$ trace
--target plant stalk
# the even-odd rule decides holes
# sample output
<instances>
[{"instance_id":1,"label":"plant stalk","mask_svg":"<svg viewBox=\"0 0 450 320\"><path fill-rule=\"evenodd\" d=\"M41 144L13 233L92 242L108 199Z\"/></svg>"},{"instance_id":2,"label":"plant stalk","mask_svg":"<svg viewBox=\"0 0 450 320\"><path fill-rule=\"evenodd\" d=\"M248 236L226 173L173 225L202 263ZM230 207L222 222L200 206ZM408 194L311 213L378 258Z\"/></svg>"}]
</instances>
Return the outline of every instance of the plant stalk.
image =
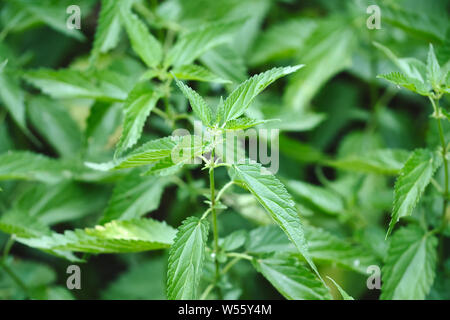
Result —
<instances>
[{"instance_id":1,"label":"plant stalk","mask_svg":"<svg viewBox=\"0 0 450 320\"><path fill-rule=\"evenodd\" d=\"M444 185L443 198L444 202L443 215L443 220L445 223L445 213L447 205L448 199L449 185L448 180L449 176L448 167L448 161L446 157L446 144L440 118L437 119L437 120L442 147L442 155L444 166L444 174L445 178Z\"/></svg>"},{"instance_id":2,"label":"plant stalk","mask_svg":"<svg viewBox=\"0 0 450 320\"><path fill-rule=\"evenodd\" d=\"M220 275L220 267L218 259L219 249L218 239L219 237L218 232L217 219L217 215L215 205L216 205L215 196L215 188L214 169L214 165L209 168L210 187L211 209L213 223L214 251L215 275L215 284L219 283ZM214 163L214 150L211 153L211 160L210 158L211 163ZM220 295L220 289L219 291L219 297Z\"/></svg>"},{"instance_id":3,"label":"plant stalk","mask_svg":"<svg viewBox=\"0 0 450 320\"><path fill-rule=\"evenodd\" d=\"M441 120L439 115L442 114L440 108L438 101L435 102L434 99L430 98L434 109L437 114L437 122L441 144L442 149L442 153L441 153L443 161L444 167L444 181L443 202L442 219L442 223L440 229L441 232L445 228L446 220L446 210L448 202L449 186L449 182L448 161L446 155L447 149L444 132L442 127Z\"/></svg>"},{"instance_id":4,"label":"plant stalk","mask_svg":"<svg viewBox=\"0 0 450 320\"><path fill-rule=\"evenodd\" d=\"M444 238L443 233L446 227L446 210L448 203L449 185L448 180L449 182L448 161L446 157L447 149L445 140L445 136L443 130L440 116L442 113L440 109L439 102L430 97L430 100L433 106L434 111L437 116L437 122L441 144L442 149L442 153L441 153L443 161L444 167L444 179L443 204L442 212L441 225L437 228L440 233L439 250L440 261L443 261L444 255Z\"/></svg>"}]
</instances>

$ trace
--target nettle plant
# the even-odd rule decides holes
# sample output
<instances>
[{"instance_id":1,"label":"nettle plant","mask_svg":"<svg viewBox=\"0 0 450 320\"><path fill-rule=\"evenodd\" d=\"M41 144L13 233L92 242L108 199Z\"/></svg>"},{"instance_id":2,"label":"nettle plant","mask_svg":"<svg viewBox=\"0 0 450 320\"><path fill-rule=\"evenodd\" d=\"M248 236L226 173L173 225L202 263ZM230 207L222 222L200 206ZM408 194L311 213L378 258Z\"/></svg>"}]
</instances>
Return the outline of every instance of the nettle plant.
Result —
<instances>
[{"instance_id":1,"label":"nettle plant","mask_svg":"<svg viewBox=\"0 0 450 320\"><path fill-rule=\"evenodd\" d=\"M74 298L65 287L65 277L55 275L69 264L80 264L83 289L74 294L81 297L156 299L225 299L283 297L290 299L353 299L338 284L358 298L374 298L389 299L447 298L449 217L448 144L450 140L448 101L449 85L448 36L443 34L449 19L415 12L388 0L382 7L382 30L366 29L368 3L357 1L335 6L323 1L306 5L294 1L240 0L93 1L81 0L82 30L67 29L64 13L71 0L45 1L9 0L1 4L0 61L0 225L3 256L0 260L0 298ZM436 45L437 59L431 45L426 63L413 58L397 58L391 50L376 42L377 52L371 44L375 40L395 49L404 45L408 51L419 52L423 36ZM431 120L416 130L405 124L413 120L410 104L429 100ZM398 90L376 77L389 58L401 71L378 76L412 92L398 95L399 108L386 108ZM93 34L92 48L74 42ZM31 29L41 24L55 33ZM409 41L410 32L419 38ZM425 146L411 152L411 146ZM248 69L257 75L248 78Z\"/></svg>"},{"instance_id":2,"label":"nettle plant","mask_svg":"<svg viewBox=\"0 0 450 320\"><path fill-rule=\"evenodd\" d=\"M245 157L245 149L233 139L239 135L232 135L232 139L225 136L231 131L240 131L263 123L268 120L257 120L242 116L255 97L276 79L296 71L303 66L299 65L294 67L276 68L254 76L241 84L222 102L214 109L195 91L177 79L177 85L189 101L194 113L201 121L206 131L204 135L171 136L147 142L142 146L125 156L103 164L87 164L94 169L109 170L132 168L152 165L143 175L167 175L187 164L197 157L203 160L203 169L209 171L209 184L210 192L206 195L209 207L201 217L190 216L179 227L170 249L168 266L167 295L169 299L186 299L207 298L211 290L217 288L217 297L224 298L221 290L223 275L237 262L241 259L249 260L286 298L330 298L328 290L320 276L308 252L308 248L303 229L294 201L280 181L259 163ZM234 184L243 187L253 195L290 239L298 252L308 264L312 271L294 255L282 253L266 257L235 251L246 243L245 233L237 231L219 240L217 214L227 208L221 201L221 197ZM200 296L199 286L203 271L205 259L212 259L214 264L214 278ZM218 167L227 167L231 181L225 184L220 190L216 191L214 173ZM298 287L284 284L284 279L277 276L278 271L298 282ZM262 238L259 246L273 245L272 238ZM208 238L210 227L208 219L211 215L213 239L209 246ZM302 281L307 281L309 288L302 288ZM167 241L173 233L169 233L166 237Z\"/></svg>"},{"instance_id":3,"label":"nettle plant","mask_svg":"<svg viewBox=\"0 0 450 320\"><path fill-rule=\"evenodd\" d=\"M414 58L397 58L395 54L379 43L375 43L398 67L402 72L393 72L378 76L415 93L428 98L433 111L430 117L436 120L440 145L414 150L404 164L395 183L393 209L386 237L392 233L397 222L402 218L406 218L412 215L428 185L432 184L435 188L431 192L432 202L442 199L441 203L438 207L440 218L436 221L433 212L435 208L424 211L419 223L410 223L396 231L393 235L383 270L383 279L384 283L381 298L388 299L396 298L405 299L424 299L430 291L433 284L438 263L443 264L444 254L444 238L450 218L448 205L449 195L449 180L448 165L449 155L448 134L443 128L443 121L450 121L449 114L438 102L446 94L450 94L450 61L441 67L437 59L432 45L430 44L426 64ZM436 177L436 173L443 166L444 177ZM416 284L410 283L412 275Z\"/></svg>"},{"instance_id":4,"label":"nettle plant","mask_svg":"<svg viewBox=\"0 0 450 320\"><path fill-rule=\"evenodd\" d=\"M1 159L4 177L32 179L48 182L54 182L66 178L82 181L97 181L113 179L122 171L130 173L123 184L115 188L111 200L95 228L67 230L62 234L51 231L47 224L19 209L30 207L33 190L17 204L17 208L1 216L0 230L13 235L5 247L5 258L15 241L74 262L81 262L89 259L90 254L139 252L169 248L167 280L167 295L168 299L234 298L226 273L241 260L247 260L272 283L281 294L290 299L330 299L331 295L317 269L309 252L304 230L294 201L281 182L268 170L253 159L246 158L246 150L233 139L226 139L227 133L238 132L268 122L243 116L249 106L258 94L277 79L297 71L302 65L275 68L254 76L237 86L225 100L221 99L216 108L211 108L204 98L180 80L189 80L220 83L230 83L206 68L194 63L201 54L227 41L241 20L227 20L206 24L196 29L180 34L176 42L172 44L177 26L167 25L167 37L164 45L151 34L146 26L131 9L131 1L103 1L93 48L89 60L71 68L58 70L44 69L24 72L23 76L26 81L56 99L93 99L110 103L123 103L123 121L113 160L105 163L86 162L84 168L67 159L61 162L41 156L18 152L5 153ZM165 223L142 216L151 209L157 207L164 183L148 176L173 177L177 183L182 184L177 175L180 170L198 164L198 158L209 178L209 192L205 195L207 208L201 216L188 216L177 230ZM228 208L221 200L234 184L249 191L267 212L276 224L258 228L249 233L239 229L225 237L219 237L218 215ZM122 75L114 70L93 68L102 63L102 55L117 44L119 26L123 26L129 38L131 47L149 69L137 76L133 74ZM194 123L193 114L203 123L200 135L174 135L149 141L129 152L141 138L145 121L152 111L174 129L177 121L187 120ZM189 101L194 114L183 113L174 109L171 102L173 81ZM108 113L101 105L93 107L87 126L96 126ZM10 261L4 259L1 266L16 280L28 297L36 297L14 274ZM220 168L228 170L230 181L217 190L214 172ZM14 117L22 129L27 129L20 116ZM151 13L138 4L135 8L145 15ZM42 103L49 104L47 99L33 101L36 108ZM43 133L51 141L62 148L51 134ZM1 67L12 68L9 61L5 61ZM85 256L79 257L73 252L82 252ZM157 107L161 100L165 109Z\"/></svg>"}]
</instances>

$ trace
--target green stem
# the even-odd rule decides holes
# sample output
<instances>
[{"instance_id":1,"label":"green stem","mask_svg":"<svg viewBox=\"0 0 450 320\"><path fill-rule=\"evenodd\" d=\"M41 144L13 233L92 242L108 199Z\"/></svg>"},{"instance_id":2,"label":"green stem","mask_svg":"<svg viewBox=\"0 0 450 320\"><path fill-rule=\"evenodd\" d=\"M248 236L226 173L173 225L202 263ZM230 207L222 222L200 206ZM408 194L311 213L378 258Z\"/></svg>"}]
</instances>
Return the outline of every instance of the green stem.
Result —
<instances>
[{"instance_id":1,"label":"green stem","mask_svg":"<svg viewBox=\"0 0 450 320\"><path fill-rule=\"evenodd\" d=\"M230 181L220 189L216 197L215 202L218 202L221 198L224 192L230 187L234 184L234 181Z\"/></svg>"},{"instance_id":2,"label":"green stem","mask_svg":"<svg viewBox=\"0 0 450 320\"><path fill-rule=\"evenodd\" d=\"M215 207L216 206L215 195L215 187L214 170L214 166L211 166L209 170L210 186L211 209L213 224L214 249L215 276L215 284L219 283L220 277L220 267L218 259L219 249L218 238L219 240L217 221L217 215ZM211 153L211 163L214 163L214 150ZM219 297L222 295L219 289Z\"/></svg>"},{"instance_id":3,"label":"green stem","mask_svg":"<svg viewBox=\"0 0 450 320\"><path fill-rule=\"evenodd\" d=\"M236 257L241 259L245 259L250 261L253 260L253 257L247 254L243 253L231 252L232 253L228 253L227 256L232 257Z\"/></svg>"},{"instance_id":4,"label":"green stem","mask_svg":"<svg viewBox=\"0 0 450 320\"><path fill-rule=\"evenodd\" d=\"M164 111L160 110L161 109L154 107L156 108L153 108L152 112L156 114L165 120L169 122L170 120L168 116L166 115Z\"/></svg>"},{"instance_id":5,"label":"green stem","mask_svg":"<svg viewBox=\"0 0 450 320\"><path fill-rule=\"evenodd\" d=\"M10 268L6 263L6 261L0 260L0 265L11 278L23 291L26 295L28 297L30 297L30 295L27 287L22 281Z\"/></svg>"},{"instance_id":6,"label":"green stem","mask_svg":"<svg viewBox=\"0 0 450 320\"><path fill-rule=\"evenodd\" d=\"M447 151L447 147L441 121L440 115L442 114L440 108L438 101L435 102L434 99L430 98L434 109L437 114L437 122L439 133L441 143L442 153L441 153L444 165L444 179L443 204L442 221L441 228L440 228L442 232L445 227L446 221L446 217L445 217L449 191L449 185L448 180L449 176L448 167L448 161L446 155Z\"/></svg>"},{"instance_id":7,"label":"green stem","mask_svg":"<svg viewBox=\"0 0 450 320\"><path fill-rule=\"evenodd\" d=\"M218 234L217 219L217 214L215 208L215 191L214 172L214 168L210 168L209 173L210 181L211 203L211 210L213 222L213 226L214 246L214 258L216 269L216 282L219 278L220 272L218 259L217 258L219 251L218 238L219 238Z\"/></svg>"},{"instance_id":8,"label":"green stem","mask_svg":"<svg viewBox=\"0 0 450 320\"><path fill-rule=\"evenodd\" d=\"M211 208L208 208L203 214L201 218L201 219L205 219L211 211Z\"/></svg>"},{"instance_id":9,"label":"green stem","mask_svg":"<svg viewBox=\"0 0 450 320\"><path fill-rule=\"evenodd\" d=\"M211 291L214 287L213 283L212 285L211 283L205 290L202 294L200 298L200 300L205 300Z\"/></svg>"},{"instance_id":10,"label":"green stem","mask_svg":"<svg viewBox=\"0 0 450 320\"><path fill-rule=\"evenodd\" d=\"M446 227L446 210L448 202L449 186L449 182L448 161L446 157L447 149L445 138L441 122L441 118L440 116L442 113L440 109L439 102L430 97L430 100L433 106L434 112L436 116L440 139L441 143L442 153L441 153L444 165L444 179L443 204L442 213L441 224L438 229L438 232L440 232L440 247L439 249L440 261L443 261L444 255L444 240L443 233Z\"/></svg>"},{"instance_id":11,"label":"green stem","mask_svg":"<svg viewBox=\"0 0 450 320\"><path fill-rule=\"evenodd\" d=\"M240 257L236 257L227 264L225 266L222 270L222 274L224 274L228 272L231 268L232 267L239 261L243 258Z\"/></svg>"},{"instance_id":12,"label":"green stem","mask_svg":"<svg viewBox=\"0 0 450 320\"><path fill-rule=\"evenodd\" d=\"M444 198L444 206L443 211L445 217L445 213L447 202L449 188L448 177L449 179L448 165L448 161L446 157L446 146L445 139L442 127L440 118L437 119L437 120L442 147L442 155L444 166L445 181L444 182L444 190L443 194Z\"/></svg>"}]
</instances>

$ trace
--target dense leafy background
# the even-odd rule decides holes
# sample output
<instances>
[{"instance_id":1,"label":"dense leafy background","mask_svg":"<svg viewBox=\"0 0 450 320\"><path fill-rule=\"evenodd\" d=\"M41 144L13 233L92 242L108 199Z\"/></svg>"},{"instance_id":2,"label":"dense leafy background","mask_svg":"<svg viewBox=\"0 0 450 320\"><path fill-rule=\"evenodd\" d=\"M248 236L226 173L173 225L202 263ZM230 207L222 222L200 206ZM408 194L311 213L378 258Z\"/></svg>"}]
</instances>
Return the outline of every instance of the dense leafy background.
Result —
<instances>
[{"instance_id":1,"label":"dense leafy background","mask_svg":"<svg viewBox=\"0 0 450 320\"><path fill-rule=\"evenodd\" d=\"M0 3L0 246L6 253L0 265L0 299L155 299L196 297L238 299L321 299L338 298L373 299L450 299L450 228L448 223L434 235L449 208L443 208L444 167L437 151L440 145L439 129L427 96L432 88L441 87L442 129L446 143L450 142L449 79L442 70L449 70L450 47L449 4L447 0L380 0L382 30L369 30L366 25L368 1L214 0L123 1L7 0ZM260 177L257 163L216 169L216 188L225 185L230 178L249 192L232 185L223 195L218 219L221 251L218 260L229 267L213 291L212 225L201 218L209 185L208 174L197 165L174 164L168 157L178 140L166 137L177 128L189 128L194 115L207 126L217 121L231 130L256 125L280 129L280 163L278 175ZM66 290L66 267L75 262L82 267L82 290ZM82 10L81 30L66 29L66 7L76 3ZM382 268L383 290L366 289L367 269L372 264ZM241 90L231 91L251 76L272 69L267 73L250 79ZM331 290L330 294L314 271L315 267ZM144 161L150 168L134 168ZM265 123L265 118L282 120Z\"/></svg>"}]
</instances>

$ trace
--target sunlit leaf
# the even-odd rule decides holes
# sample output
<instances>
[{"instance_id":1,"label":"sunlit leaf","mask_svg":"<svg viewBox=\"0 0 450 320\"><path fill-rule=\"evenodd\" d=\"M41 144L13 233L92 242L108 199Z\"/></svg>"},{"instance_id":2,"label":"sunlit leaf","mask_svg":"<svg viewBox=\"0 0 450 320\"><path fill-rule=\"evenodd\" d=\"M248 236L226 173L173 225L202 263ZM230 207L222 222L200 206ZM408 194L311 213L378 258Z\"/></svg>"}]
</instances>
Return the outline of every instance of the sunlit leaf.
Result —
<instances>
[{"instance_id":1,"label":"sunlit leaf","mask_svg":"<svg viewBox=\"0 0 450 320\"><path fill-rule=\"evenodd\" d=\"M161 249L170 247L173 242L176 230L164 223L149 219L135 219L126 221L113 221L102 226L96 226L95 228L77 229L73 231L65 231L64 234L54 233L46 236L30 238L17 238L18 241L29 246L43 250L58 250L79 252L100 253L113 253L136 252Z\"/></svg>"}]
</instances>

